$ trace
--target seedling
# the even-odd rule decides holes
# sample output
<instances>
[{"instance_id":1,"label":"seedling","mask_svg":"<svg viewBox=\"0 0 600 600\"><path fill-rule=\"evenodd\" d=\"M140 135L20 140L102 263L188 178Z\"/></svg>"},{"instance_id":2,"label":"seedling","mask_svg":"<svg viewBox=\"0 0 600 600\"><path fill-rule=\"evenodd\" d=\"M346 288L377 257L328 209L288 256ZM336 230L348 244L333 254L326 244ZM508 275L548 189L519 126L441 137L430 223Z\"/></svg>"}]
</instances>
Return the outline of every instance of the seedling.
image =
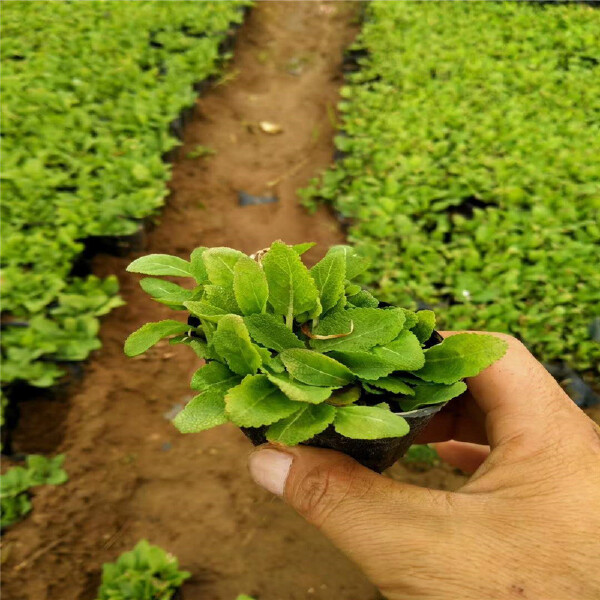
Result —
<instances>
[{"instance_id":1,"label":"seedling","mask_svg":"<svg viewBox=\"0 0 600 600\"><path fill-rule=\"evenodd\" d=\"M182 433L194 433L231 421L256 440L257 430L269 441L292 446L307 441L328 429L340 437L358 440L378 440L406 436L410 428L405 417L424 407L443 404L466 391L465 377L474 376L500 358L506 350L505 342L491 335L457 334L431 347L435 324L434 312L427 310L415 312L394 306L381 306L376 298L353 281L368 268L368 261L348 246L334 246L310 271L303 263L300 256L314 244L289 245L277 240L270 247L251 256L230 248L197 248L188 261L171 255L149 255L133 261L127 270L154 276L189 277L195 282L192 290L154 277L141 279L141 287L157 301L176 310L187 310L191 315L187 323L175 319L146 324L127 338L124 351L129 357L143 353L162 338L169 337L172 344L187 344L207 363L192 376L191 387L198 393L173 421Z\"/></svg>"}]
</instances>

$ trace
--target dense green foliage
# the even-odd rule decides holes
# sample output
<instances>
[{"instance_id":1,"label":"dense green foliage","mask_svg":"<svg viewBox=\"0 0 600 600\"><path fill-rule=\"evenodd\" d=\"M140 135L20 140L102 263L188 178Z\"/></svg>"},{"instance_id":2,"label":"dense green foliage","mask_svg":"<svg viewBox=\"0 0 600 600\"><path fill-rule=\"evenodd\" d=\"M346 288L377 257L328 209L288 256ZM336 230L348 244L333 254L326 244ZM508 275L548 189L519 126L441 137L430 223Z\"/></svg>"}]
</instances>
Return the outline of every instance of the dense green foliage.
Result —
<instances>
[{"instance_id":1,"label":"dense green foliage","mask_svg":"<svg viewBox=\"0 0 600 600\"><path fill-rule=\"evenodd\" d=\"M171 319L144 325L126 339L125 353L137 357L166 336L174 343L186 343L208 363L192 377L191 387L199 393L173 421L183 433L195 433L230 421L241 427L265 427L267 440L288 445L300 444L332 425L341 436L359 439L377 439L406 436L410 428L398 411L411 411L427 405L444 403L466 391L465 377L475 375L505 354L506 342L490 335L460 334L428 347L436 323L432 310L415 312L391 306L380 308L378 300L351 281L366 270L369 263L349 246L333 246L322 260L309 270L299 257L311 244L289 246L278 240L252 258L230 248L197 248L188 261L169 255L148 255L134 261L127 270L141 274L193 278L195 287L190 289L153 277L140 280L141 286L157 301L194 315L188 324Z\"/></svg>"},{"instance_id":2,"label":"dense green foliage","mask_svg":"<svg viewBox=\"0 0 600 600\"><path fill-rule=\"evenodd\" d=\"M17 466L11 468L5 473L0 476L0 493L1 527L7 527L23 519L32 510L28 492L30 488L42 485L58 485L67 481L68 477L62 466L64 459L64 455L58 455L50 459L40 455L29 455L26 460L26 467Z\"/></svg>"},{"instance_id":3,"label":"dense green foliage","mask_svg":"<svg viewBox=\"0 0 600 600\"><path fill-rule=\"evenodd\" d=\"M191 574L185 571L180 571L177 559L159 547L151 545L145 540L141 540L131 551L123 553L115 563L107 563L103 565L102 581L98 593L98 600L170 600L175 592Z\"/></svg>"},{"instance_id":4,"label":"dense green foliage","mask_svg":"<svg viewBox=\"0 0 600 600\"><path fill-rule=\"evenodd\" d=\"M53 361L81 360L101 344L97 339L98 317L119 304L116 279L76 278L70 277L74 260L82 250L82 238L130 234L138 229L140 219L152 214L165 200L170 169L161 157L178 143L169 132L169 122L194 101L193 83L204 79L218 69L219 47L232 21L240 21L243 2L6 2L2 11L2 213L2 261L3 309L24 326L10 326L4 333L2 343L4 358L3 383L22 378L37 386L50 386L62 372Z\"/></svg>"},{"instance_id":5,"label":"dense green foliage","mask_svg":"<svg viewBox=\"0 0 600 600\"><path fill-rule=\"evenodd\" d=\"M487 2L378 2L369 3L365 25L357 44L360 70L350 75L342 95L343 133L335 141L344 158L303 193L309 205L323 198L352 221L348 239L372 257L374 266L361 281L375 287L383 300L409 307L424 302L439 310L444 328L497 330L517 334L543 360L565 360L582 371L600 366L600 345L592 339L590 325L600 314L600 270L598 266L600 189L600 11L584 6L537 6L533 3Z\"/></svg>"}]
</instances>

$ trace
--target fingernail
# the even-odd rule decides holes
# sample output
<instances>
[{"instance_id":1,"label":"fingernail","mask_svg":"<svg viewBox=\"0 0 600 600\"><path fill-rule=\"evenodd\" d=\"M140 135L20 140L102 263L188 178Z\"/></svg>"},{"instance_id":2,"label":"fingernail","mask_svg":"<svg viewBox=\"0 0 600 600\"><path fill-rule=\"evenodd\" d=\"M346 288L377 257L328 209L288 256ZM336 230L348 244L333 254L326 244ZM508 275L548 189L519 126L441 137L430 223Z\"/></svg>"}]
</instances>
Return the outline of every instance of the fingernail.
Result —
<instances>
[{"instance_id":1,"label":"fingernail","mask_svg":"<svg viewBox=\"0 0 600 600\"><path fill-rule=\"evenodd\" d=\"M278 496L283 496L285 485L292 462L293 458L290 454L271 449L265 449L254 452L249 459L249 470L252 477L256 483L270 492Z\"/></svg>"}]
</instances>

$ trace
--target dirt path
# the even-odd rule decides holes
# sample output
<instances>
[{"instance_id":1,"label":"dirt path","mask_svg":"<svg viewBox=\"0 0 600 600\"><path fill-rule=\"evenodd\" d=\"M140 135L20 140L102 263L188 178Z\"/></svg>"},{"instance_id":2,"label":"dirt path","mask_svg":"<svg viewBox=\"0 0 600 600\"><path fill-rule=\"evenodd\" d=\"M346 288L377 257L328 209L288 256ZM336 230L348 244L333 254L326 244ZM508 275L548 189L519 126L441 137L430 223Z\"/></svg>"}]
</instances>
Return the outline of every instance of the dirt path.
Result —
<instances>
[{"instance_id":1,"label":"dirt path","mask_svg":"<svg viewBox=\"0 0 600 600\"><path fill-rule=\"evenodd\" d=\"M31 437L32 426L20 433L21 450L36 451L36 445L60 440L54 451L67 452L68 485L38 491L31 516L4 536L3 593L6 600L94 600L102 565L144 537L174 553L194 576L183 588L185 600L233 600L238 593L255 594L263 600L323 599L328 600L371 600L378 597L374 589L350 562L284 505L256 487L247 476L245 463L250 443L231 425L201 434L184 436L174 429L164 415L189 398L189 374L199 365L189 349L162 345L135 361L121 355L124 337L144 322L168 317L168 310L148 300L137 285L138 278L123 271L129 260L100 256L96 261L97 274L117 273L127 305L105 318L102 329L103 348L91 360L82 383L71 397L56 405L56 414L38 413L36 438ZM344 239L332 217L323 211L313 218L298 206L295 191L331 162L334 126L331 116L341 82L341 53L356 33L353 16L357 4L306 2L259 2L240 31L228 83L216 86L198 102L195 118L186 130L185 146L173 169L172 198L158 226L149 236L148 251L187 255L196 245L227 245L249 252L264 247L277 237L293 243L311 240L320 243L319 253ZM258 194L276 194L280 202L260 206L238 207L237 190ZM217 151L211 158L187 159L184 155L200 143ZM256 128L260 120L280 124L284 132L270 136ZM63 442L56 434L59 419L63 418ZM25 419L36 419L30 403Z\"/></svg>"}]
</instances>

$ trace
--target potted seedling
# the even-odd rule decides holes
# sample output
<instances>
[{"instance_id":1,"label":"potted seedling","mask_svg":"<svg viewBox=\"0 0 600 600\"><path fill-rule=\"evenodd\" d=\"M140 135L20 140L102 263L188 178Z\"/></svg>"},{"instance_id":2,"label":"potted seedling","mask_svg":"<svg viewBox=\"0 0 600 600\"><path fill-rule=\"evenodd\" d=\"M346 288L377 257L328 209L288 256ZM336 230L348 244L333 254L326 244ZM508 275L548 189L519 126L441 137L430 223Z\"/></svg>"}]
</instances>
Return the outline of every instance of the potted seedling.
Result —
<instances>
[{"instance_id":1,"label":"potted seedling","mask_svg":"<svg viewBox=\"0 0 600 600\"><path fill-rule=\"evenodd\" d=\"M335 449L346 453L377 472L391 466L409 447L419 431L445 403L466 391L463 379L477 374L505 354L506 344L492 335L458 334L444 340L434 331L435 317L431 310L414 311L383 304L354 281L368 266L368 261L348 246L335 246L310 270L302 262L301 255L314 244L289 245L277 240L269 248L250 256L230 248L199 248L193 251L189 261L169 255L149 255L133 261L127 270L144 275L186 277L193 279L192 290L155 277L141 279L141 287L160 303L189 313L188 321L170 320L148 323L129 336L124 346L127 356L137 356L164 337L171 337L170 343L189 345L206 363L192 376L191 387L198 393L173 421L182 433L198 432L230 421L239 426L254 444L269 442L287 445L305 444Z\"/></svg>"}]
</instances>

